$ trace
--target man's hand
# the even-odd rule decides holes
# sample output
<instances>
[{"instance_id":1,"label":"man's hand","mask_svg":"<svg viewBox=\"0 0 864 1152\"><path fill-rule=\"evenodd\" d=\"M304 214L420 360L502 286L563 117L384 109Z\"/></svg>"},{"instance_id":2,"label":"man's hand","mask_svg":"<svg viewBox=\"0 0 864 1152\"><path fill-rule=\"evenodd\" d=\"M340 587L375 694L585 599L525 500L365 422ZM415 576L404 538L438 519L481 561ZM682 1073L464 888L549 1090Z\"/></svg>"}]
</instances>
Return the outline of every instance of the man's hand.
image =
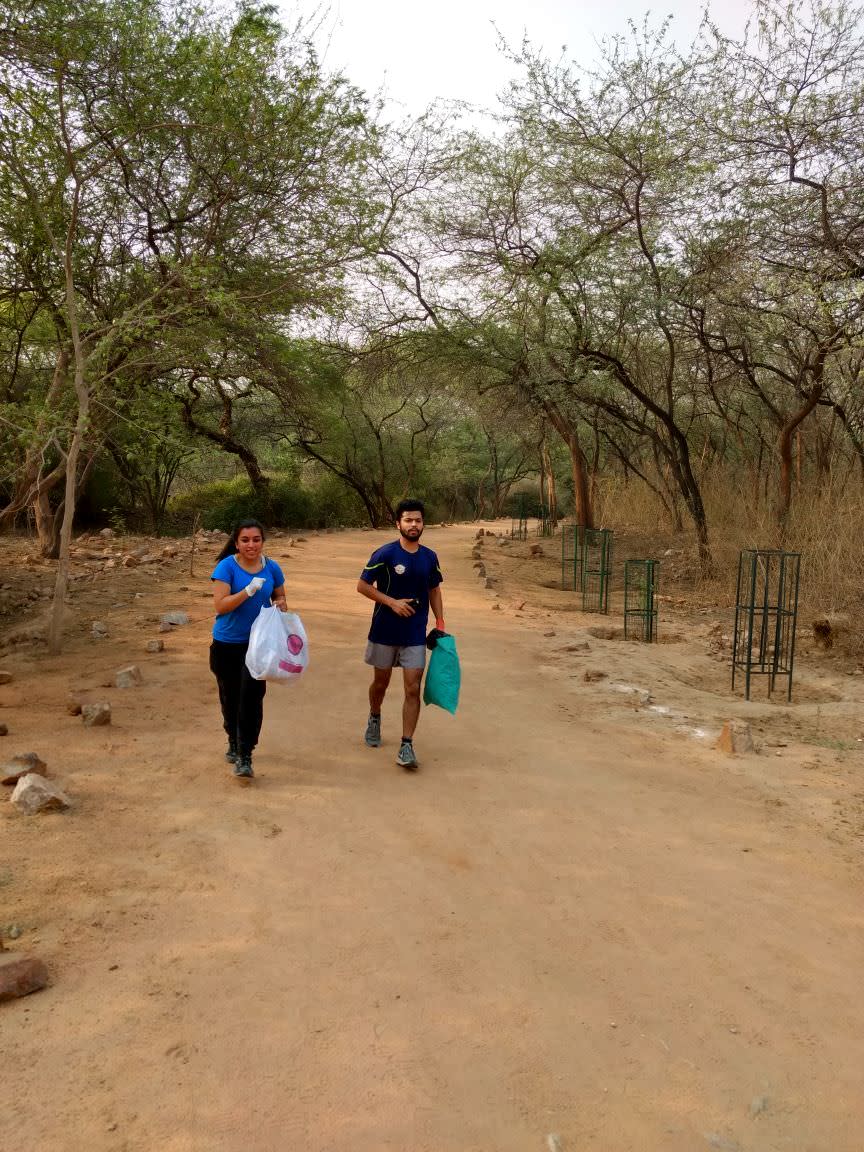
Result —
<instances>
[{"instance_id":1,"label":"man's hand","mask_svg":"<svg viewBox=\"0 0 864 1152\"><path fill-rule=\"evenodd\" d=\"M414 615L416 602L411 599L391 599L388 605L394 613L401 617L410 617Z\"/></svg>"}]
</instances>

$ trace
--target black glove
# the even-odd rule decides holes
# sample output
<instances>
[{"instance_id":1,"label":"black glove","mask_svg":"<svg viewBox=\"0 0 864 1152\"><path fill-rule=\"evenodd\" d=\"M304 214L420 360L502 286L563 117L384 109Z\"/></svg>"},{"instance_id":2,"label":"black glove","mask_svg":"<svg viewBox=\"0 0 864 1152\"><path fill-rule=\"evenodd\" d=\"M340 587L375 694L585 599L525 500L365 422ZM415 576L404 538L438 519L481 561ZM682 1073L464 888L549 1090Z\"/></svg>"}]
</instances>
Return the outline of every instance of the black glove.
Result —
<instances>
[{"instance_id":1,"label":"black glove","mask_svg":"<svg viewBox=\"0 0 864 1152\"><path fill-rule=\"evenodd\" d=\"M440 638L449 634L436 628L434 628L427 634L426 643L427 648L431 650L434 649L437 644L439 638Z\"/></svg>"}]
</instances>

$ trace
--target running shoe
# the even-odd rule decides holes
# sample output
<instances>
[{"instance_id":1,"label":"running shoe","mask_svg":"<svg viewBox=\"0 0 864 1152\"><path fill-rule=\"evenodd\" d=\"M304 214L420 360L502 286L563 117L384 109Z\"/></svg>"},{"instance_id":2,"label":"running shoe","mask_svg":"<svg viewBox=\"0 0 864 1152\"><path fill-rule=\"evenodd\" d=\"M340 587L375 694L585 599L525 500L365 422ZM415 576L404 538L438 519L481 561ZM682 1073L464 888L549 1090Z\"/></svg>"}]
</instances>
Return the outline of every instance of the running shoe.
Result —
<instances>
[{"instance_id":1,"label":"running shoe","mask_svg":"<svg viewBox=\"0 0 864 1152\"><path fill-rule=\"evenodd\" d=\"M381 719L380 715L376 717L370 714L365 733L365 743L371 747L380 747L382 742L381 735Z\"/></svg>"},{"instance_id":2,"label":"running shoe","mask_svg":"<svg viewBox=\"0 0 864 1152\"><path fill-rule=\"evenodd\" d=\"M233 773L237 778L254 778L254 773L251 759L251 755L239 753L235 759Z\"/></svg>"},{"instance_id":3,"label":"running shoe","mask_svg":"<svg viewBox=\"0 0 864 1152\"><path fill-rule=\"evenodd\" d=\"M233 764L237 762L238 754L236 747L230 744L225 754L225 758L226 762Z\"/></svg>"},{"instance_id":4,"label":"running shoe","mask_svg":"<svg viewBox=\"0 0 864 1152\"><path fill-rule=\"evenodd\" d=\"M408 771L416 771L418 767L418 762L414 750L412 741L403 741L400 747L397 757L397 764Z\"/></svg>"}]
</instances>

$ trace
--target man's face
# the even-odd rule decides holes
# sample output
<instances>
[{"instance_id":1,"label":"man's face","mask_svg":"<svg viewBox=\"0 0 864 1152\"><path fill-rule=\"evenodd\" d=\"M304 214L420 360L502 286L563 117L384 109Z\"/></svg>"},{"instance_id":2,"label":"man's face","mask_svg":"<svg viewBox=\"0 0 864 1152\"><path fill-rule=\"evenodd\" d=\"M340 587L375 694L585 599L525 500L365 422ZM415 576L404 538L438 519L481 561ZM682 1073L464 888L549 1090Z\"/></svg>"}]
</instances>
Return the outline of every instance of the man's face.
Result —
<instances>
[{"instance_id":1,"label":"man's face","mask_svg":"<svg viewBox=\"0 0 864 1152\"><path fill-rule=\"evenodd\" d=\"M397 522L397 526L402 537L407 540L412 541L418 541L423 531L423 514L419 511L407 511L402 514Z\"/></svg>"}]
</instances>

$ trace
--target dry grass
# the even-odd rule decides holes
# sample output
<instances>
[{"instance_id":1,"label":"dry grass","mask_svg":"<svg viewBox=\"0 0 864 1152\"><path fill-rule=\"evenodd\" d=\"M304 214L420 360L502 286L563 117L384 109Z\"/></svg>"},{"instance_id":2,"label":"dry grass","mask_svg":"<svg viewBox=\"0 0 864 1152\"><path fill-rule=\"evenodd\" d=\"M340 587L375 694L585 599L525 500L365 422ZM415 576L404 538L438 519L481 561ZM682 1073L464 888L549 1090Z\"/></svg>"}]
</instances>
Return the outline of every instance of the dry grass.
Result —
<instances>
[{"instance_id":1,"label":"dry grass","mask_svg":"<svg viewBox=\"0 0 864 1152\"><path fill-rule=\"evenodd\" d=\"M598 523L644 542L646 556L662 558L671 549L672 555L663 566L663 588L675 585L701 602L728 605L733 603L739 553L742 548L783 548L801 553L799 623L808 628L815 617L827 614L847 614L851 627L842 640L844 650L855 657L864 656L864 490L857 478L841 490L799 491L794 494L792 510L783 533L779 530L769 501L754 501L752 488L746 489L737 480L715 477L703 486L715 572L709 580L699 573L695 536L685 519L684 533L674 533L660 501L645 485L611 480L602 484L598 500Z\"/></svg>"}]
</instances>

